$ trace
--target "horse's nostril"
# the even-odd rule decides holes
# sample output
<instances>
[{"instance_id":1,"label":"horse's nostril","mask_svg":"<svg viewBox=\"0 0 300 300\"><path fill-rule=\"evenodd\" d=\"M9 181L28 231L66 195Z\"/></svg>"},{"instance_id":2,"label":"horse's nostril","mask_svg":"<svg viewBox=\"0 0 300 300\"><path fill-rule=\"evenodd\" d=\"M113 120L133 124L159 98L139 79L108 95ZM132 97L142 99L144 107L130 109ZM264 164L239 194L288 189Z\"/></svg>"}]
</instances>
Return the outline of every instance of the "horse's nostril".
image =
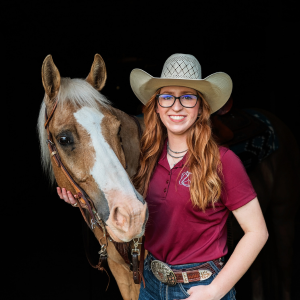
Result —
<instances>
[{"instance_id":1,"label":"horse's nostril","mask_svg":"<svg viewBox=\"0 0 300 300\"><path fill-rule=\"evenodd\" d=\"M129 218L128 214L123 207L115 207L112 213L114 225L119 229L125 232L127 232L129 228L129 224L128 219Z\"/></svg>"}]
</instances>

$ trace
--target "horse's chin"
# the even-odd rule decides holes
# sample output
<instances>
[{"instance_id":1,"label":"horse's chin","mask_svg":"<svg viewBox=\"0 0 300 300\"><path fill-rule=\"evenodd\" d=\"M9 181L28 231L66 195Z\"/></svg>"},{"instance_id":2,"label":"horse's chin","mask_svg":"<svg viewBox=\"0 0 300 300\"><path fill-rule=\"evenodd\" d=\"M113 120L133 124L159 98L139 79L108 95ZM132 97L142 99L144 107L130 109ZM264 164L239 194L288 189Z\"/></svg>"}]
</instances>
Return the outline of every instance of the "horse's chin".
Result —
<instances>
[{"instance_id":1,"label":"horse's chin","mask_svg":"<svg viewBox=\"0 0 300 300\"><path fill-rule=\"evenodd\" d=\"M107 231L109 235L112 240L119 243L124 242L125 242L125 241L116 236L113 232L113 231L108 228L107 227Z\"/></svg>"},{"instance_id":2,"label":"horse's chin","mask_svg":"<svg viewBox=\"0 0 300 300\"><path fill-rule=\"evenodd\" d=\"M142 237L144 233L144 230L142 230L140 234L132 238L128 238L123 236L124 237L120 237L120 235L112 230L110 229L112 228L106 227L106 229L111 239L115 242L122 243L124 242L128 242L132 240L132 239L136 239Z\"/></svg>"}]
</instances>

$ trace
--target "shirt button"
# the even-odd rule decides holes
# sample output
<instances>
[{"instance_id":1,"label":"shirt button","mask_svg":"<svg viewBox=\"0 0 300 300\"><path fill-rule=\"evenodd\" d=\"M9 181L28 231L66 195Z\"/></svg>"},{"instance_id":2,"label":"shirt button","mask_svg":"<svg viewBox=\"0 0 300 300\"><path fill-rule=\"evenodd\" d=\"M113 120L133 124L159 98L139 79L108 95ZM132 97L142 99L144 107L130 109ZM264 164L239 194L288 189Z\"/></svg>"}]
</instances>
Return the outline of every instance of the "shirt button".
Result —
<instances>
[{"instance_id":1,"label":"shirt button","mask_svg":"<svg viewBox=\"0 0 300 300\"><path fill-rule=\"evenodd\" d=\"M165 187L164 192L166 192L166 188Z\"/></svg>"},{"instance_id":2,"label":"shirt button","mask_svg":"<svg viewBox=\"0 0 300 300\"><path fill-rule=\"evenodd\" d=\"M169 181L169 180L167 180L166 182L168 185Z\"/></svg>"}]
</instances>

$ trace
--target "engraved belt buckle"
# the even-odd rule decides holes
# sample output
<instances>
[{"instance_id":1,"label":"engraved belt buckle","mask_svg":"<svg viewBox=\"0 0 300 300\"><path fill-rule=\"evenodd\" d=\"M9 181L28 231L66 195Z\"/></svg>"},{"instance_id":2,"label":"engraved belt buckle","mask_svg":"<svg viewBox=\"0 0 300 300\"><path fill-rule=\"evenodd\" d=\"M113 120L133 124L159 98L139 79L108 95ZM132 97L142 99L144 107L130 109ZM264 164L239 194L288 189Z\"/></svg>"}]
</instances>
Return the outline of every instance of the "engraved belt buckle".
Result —
<instances>
[{"instance_id":1,"label":"engraved belt buckle","mask_svg":"<svg viewBox=\"0 0 300 300\"><path fill-rule=\"evenodd\" d=\"M175 275L171 268L169 266L162 262L158 260L153 260L151 263L151 269L155 277L160 281L170 286L174 286L177 284L177 280Z\"/></svg>"}]
</instances>

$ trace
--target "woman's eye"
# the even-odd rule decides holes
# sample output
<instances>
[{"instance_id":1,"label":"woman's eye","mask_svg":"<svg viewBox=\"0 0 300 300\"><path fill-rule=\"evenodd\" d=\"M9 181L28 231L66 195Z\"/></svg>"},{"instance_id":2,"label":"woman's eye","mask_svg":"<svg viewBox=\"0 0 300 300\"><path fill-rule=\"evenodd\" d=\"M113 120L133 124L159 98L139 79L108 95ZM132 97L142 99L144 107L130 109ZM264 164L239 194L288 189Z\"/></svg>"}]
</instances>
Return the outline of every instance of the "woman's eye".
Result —
<instances>
[{"instance_id":1,"label":"woman's eye","mask_svg":"<svg viewBox=\"0 0 300 300\"><path fill-rule=\"evenodd\" d=\"M182 97L184 98L182 99L187 100L191 100L193 98L190 96L186 95Z\"/></svg>"},{"instance_id":2,"label":"woman's eye","mask_svg":"<svg viewBox=\"0 0 300 300\"><path fill-rule=\"evenodd\" d=\"M62 136L58 138L58 140L59 144L63 145L67 145L71 144L71 140L70 138L65 136Z\"/></svg>"}]
</instances>

